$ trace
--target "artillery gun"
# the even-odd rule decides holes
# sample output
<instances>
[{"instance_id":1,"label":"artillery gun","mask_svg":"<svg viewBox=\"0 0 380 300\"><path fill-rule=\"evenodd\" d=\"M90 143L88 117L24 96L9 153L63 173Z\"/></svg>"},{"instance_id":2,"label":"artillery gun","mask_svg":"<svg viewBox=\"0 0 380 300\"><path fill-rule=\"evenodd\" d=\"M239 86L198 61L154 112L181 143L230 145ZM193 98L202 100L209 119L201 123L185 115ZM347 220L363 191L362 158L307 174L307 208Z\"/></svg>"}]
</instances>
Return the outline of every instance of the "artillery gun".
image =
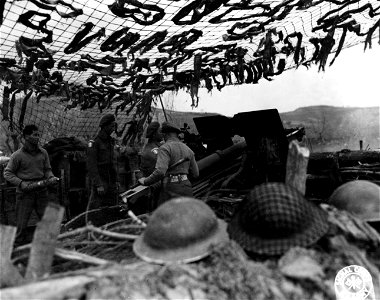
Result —
<instances>
[{"instance_id":1,"label":"artillery gun","mask_svg":"<svg viewBox=\"0 0 380 300\"><path fill-rule=\"evenodd\" d=\"M203 198L218 190L241 193L259 183L269 181L283 181L285 175L288 140L277 109L264 110L240 113L231 118L219 115L194 118L195 124L200 135L200 141L205 147L188 143L185 136L185 140L195 153L196 157L204 156L197 161L201 176L193 181L193 190L195 198ZM124 203L128 204L131 208L148 194L148 187L137 186L119 195ZM241 141L234 143L233 136L241 136ZM196 153L197 149L202 149L202 153Z\"/></svg>"}]
</instances>

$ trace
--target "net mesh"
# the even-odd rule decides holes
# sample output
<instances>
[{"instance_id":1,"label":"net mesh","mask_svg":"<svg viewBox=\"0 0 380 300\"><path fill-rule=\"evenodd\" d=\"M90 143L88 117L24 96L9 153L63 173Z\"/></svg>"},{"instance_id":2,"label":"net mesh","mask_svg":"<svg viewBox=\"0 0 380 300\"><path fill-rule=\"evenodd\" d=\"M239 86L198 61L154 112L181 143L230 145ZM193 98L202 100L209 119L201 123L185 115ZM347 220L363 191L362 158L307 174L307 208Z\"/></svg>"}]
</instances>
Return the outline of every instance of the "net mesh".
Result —
<instances>
[{"instance_id":1,"label":"net mesh","mask_svg":"<svg viewBox=\"0 0 380 300\"><path fill-rule=\"evenodd\" d=\"M20 131L25 123L34 123L49 129L45 140L64 135L75 135L86 139L96 132L99 118L103 113L117 112L121 127L125 129L124 136L130 126L123 126L133 119L141 125L151 120L153 112L149 108L158 103L159 96L168 91L188 90L196 106L198 87L221 89L224 85L258 83L262 80L274 78L285 70L303 65L318 64L321 70L343 49L362 43L367 47L380 35L380 2L373 0L326 1L318 0L252 1L205 0L181 1L94 0L80 1L32 0L26 1L5 1L0 7L3 16L0 32L0 65L2 84L0 99L2 107L2 127L12 131ZM134 42L116 43L127 37L127 33L140 39ZM109 40L116 32L120 32L119 39ZM26 95L31 91L31 98L26 101Z\"/></svg>"}]
</instances>

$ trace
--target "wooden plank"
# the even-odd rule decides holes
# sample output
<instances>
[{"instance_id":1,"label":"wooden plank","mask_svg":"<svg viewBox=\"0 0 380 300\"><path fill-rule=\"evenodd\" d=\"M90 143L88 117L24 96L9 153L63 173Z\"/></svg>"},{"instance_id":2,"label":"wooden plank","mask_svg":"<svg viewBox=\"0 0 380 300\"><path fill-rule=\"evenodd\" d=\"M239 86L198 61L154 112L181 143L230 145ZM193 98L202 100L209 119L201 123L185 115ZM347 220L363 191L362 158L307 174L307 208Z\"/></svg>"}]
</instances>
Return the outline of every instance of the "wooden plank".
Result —
<instances>
[{"instance_id":1,"label":"wooden plank","mask_svg":"<svg viewBox=\"0 0 380 300\"><path fill-rule=\"evenodd\" d=\"M13 250L13 246L16 234L17 228L13 226L0 225L0 238L1 258L4 259L10 259Z\"/></svg>"},{"instance_id":2,"label":"wooden plank","mask_svg":"<svg viewBox=\"0 0 380 300\"><path fill-rule=\"evenodd\" d=\"M49 203L42 219L37 225L34 235L25 278L30 280L45 276L49 274L53 260L57 238L60 232L60 228L64 212L64 207L54 203Z\"/></svg>"},{"instance_id":3,"label":"wooden plank","mask_svg":"<svg viewBox=\"0 0 380 300\"><path fill-rule=\"evenodd\" d=\"M289 145L288 155L287 159L286 176L285 183L292 186L302 193L302 195L305 195L306 188L307 170L308 161L310 153L309 149L304 147L300 147L296 141L292 141Z\"/></svg>"},{"instance_id":4,"label":"wooden plank","mask_svg":"<svg viewBox=\"0 0 380 300\"><path fill-rule=\"evenodd\" d=\"M0 249L1 253L0 266L0 288L7 287L15 286L23 283L24 279L19 272L10 261L14 242L16 234L16 227L10 226L0 225Z\"/></svg>"},{"instance_id":5,"label":"wooden plank","mask_svg":"<svg viewBox=\"0 0 380 300\"><path fill-rule=\"evenodd\" d=\"M89 283L96 280L95 276L93 278L86 276L78 276L72 277L62 278L39 282L32 283L25 285L21 287L15 287L6 289L2 289L0 293L2 299L12 300L29 299L50 299L48 300L57 299L79 299L81 293L84 293L84 286ZM80 295L76 297L71 297L74 292Z\"/></svg>"},{"instance_id":6,"label":"wooden plank","mask_svg":"<svg viewBox=\"0 0 380 300\"><path fill-rule=\"evenodd\" d=\"M29 283L19 287L14 287L2 289L0 293L0 299L14 300L27 299L80 299L86 291L85 286L101 278L116 276L122 270L122 274L137 274L136 277L141 276L158 268L158 265L148 264L143 262L133 264L120 266L121 265L111 265L104 267L104 266L92 269L85 269L73 271L66 273L53 275L45 280Z\"/></svg>"}]
</instances>

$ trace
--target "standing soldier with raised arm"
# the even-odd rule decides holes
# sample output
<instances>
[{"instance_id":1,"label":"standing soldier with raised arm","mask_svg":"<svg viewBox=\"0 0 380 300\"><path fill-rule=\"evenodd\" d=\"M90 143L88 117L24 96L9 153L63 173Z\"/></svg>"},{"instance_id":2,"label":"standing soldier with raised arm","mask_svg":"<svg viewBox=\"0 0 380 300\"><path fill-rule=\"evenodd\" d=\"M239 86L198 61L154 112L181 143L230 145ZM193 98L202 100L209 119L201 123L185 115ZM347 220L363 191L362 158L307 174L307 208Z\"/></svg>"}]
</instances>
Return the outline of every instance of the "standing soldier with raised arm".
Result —
<instances>
[{"instance_id":1,"label":"standing soldier with raised arm","mask_svg":"<svg viewBox=\"0 0 380 300\"><path fill-rule=\"evenodd\" d=\"M148 140L147 144L144 147L141 153L140 165L140 169L143 177L147 177L154 171L157 159L158 150L161 145L163 140L162 135L160 129L160 124L157 122L151 122L148 126L146 132L146 137Z\"/></svg>"},{"instance_id":2,"label":"standing soldier with raised arm","mask_svg":"<svg viewBox=\"0 0 380 300\"><path fill-rule=\"evenodd\" d=\"M90 202L88 207L92 209L98 208L104 206L110 206L117 205L118 189L118 181L116 167L114 150L115 142L111 135L116 127L116 123L115 116L111 114L106 114L101 119L99 124L100 130L95 139L89 142L87 154L87 165L88 173L91 184L91 191Z\"/></svg>"},{"instance_id":3,"label":"standing soldier with raised arm","mask_svg":"<svg viewBox=\"0 0 380 300\"><path fill-rule=\"evenodd\" d=\"M26 229L32 212L35 210L38 218L41 219L49 200L47 187L48 185L57 183L58 179L52 172L49 157L47 151L39 146L40 134L38 127L33 125L26 125L23 130L24 143L23 147L12 154L8 163L4 171L4 177L7 181L16 186L16 221L17 231L15 243L16 246L28 242Z\"/></svg>"},{"instance_id":4,"label":"standing soldier with raised arm","mask_svg":"<svg viewBox=\"0 0 380 300\"><path fill-rule=\"evenodd\" d=\"M162 145L163 141L159 122L151 122L148 126L146 132L146 138L149 140L142 150L140 157L140 166L139 168L141 173L140 177L147 177L152 174L155 169L159 147ZM145 208L149 211L153 211L157 207L160 193L161 185L160 181L150 186L150 198Z\"/></svg>"},{"instance_id":5,"label":"standing soldier with raised arm","mask_svg":"<svg viewBox=\"0 0 380 300\"><path fill-rule=\"evenodd\" d=\"M151 175L139 179L140 184L149 186L163 179L162 188L160 194L159 205L174 197L183 196L193 197L191 181L190 183L188 176L195 178L199 176L199 170L195 159L194 152L186 145L180 141L178 135L182 131L177 127L169 122L165 122L162 124L161 131L165 142L159 149L155 169Z\"/></svg>"}]
</instances>

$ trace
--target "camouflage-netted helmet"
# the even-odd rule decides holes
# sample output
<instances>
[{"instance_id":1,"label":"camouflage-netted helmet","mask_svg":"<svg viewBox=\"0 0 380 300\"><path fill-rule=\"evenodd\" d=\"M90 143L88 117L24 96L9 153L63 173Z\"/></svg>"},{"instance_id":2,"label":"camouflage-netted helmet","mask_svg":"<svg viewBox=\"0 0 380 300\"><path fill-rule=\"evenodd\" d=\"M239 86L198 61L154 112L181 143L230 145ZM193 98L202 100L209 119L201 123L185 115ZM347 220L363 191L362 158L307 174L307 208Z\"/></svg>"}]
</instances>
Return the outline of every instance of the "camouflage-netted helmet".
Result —
<instances>
[{"instance_id":1,"label":"camouflage-netted helmet","mask_svg":"<svg viewBox=\"0 0 380 300\"><path fill-rule=\"evenodd\" d=\"M330 198L328 203L340 209L346 210L360 218L366 221L380 221L380 187L374 183L364 180L354 180L346 183L338 187L333 193Z\"/></svg>"}]
</instances>

